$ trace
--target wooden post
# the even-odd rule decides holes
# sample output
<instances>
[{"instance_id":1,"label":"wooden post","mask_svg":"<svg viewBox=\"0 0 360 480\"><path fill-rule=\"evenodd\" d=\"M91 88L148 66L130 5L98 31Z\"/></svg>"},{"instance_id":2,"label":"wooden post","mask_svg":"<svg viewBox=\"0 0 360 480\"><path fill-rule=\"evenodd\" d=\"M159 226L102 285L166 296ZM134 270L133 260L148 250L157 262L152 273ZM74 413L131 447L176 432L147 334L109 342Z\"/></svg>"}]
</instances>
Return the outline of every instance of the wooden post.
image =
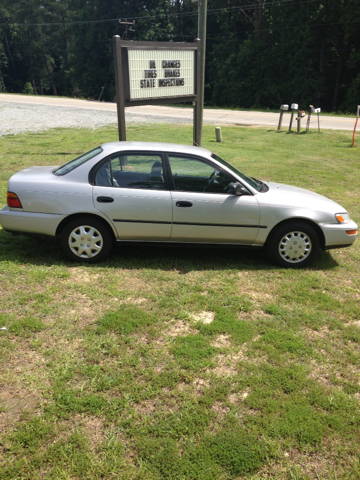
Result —
<instances>
[{"instance_id":1,"label":"wooden post","mask_svg":"<svg viewBox=\"0 0 360 480\"><path fill-rule=\"evenodd\" d=\"M202 107L200 102L201 82L201 47L202 43L200 39L196 38L195 41L198 45L198 47L196 51L195 66L196 71L195 76L196 79L195 92L197 96L197 100L192 103L194 108L193 113L193 146L201 146L202 136L202 120L203 122Z\"/></svg>"},{"instance_id":2,"label":"wooden post","mask_svg":"<svg viewBox=\"0 0 360 480\"><path fill-rule=\"evenodd\" d=\"M201 52L200 81L199 90L197 93L198 97L197 107L199 110L200 123L199 130L199 141L196 143L201 146L202 133L203 119L204 97L205 73L205 66L206 44L206 33L207 11L207 0L198 0L199 7L198 10L198 36L201 40L201 44L200 48Z\"/></svg>"},{"instance_id":3,"label":"wooden post","mask_svg":"<svg viewBox=\"0 0 360 480\"><path fill-rule=\"evenodd\" d=\"M354 148L355 144L355 135L358 122L360 111L360 105L358 105L357 108L357 115L354 129L353 134L353 138L352 145Z\"/></svg>"},{"instance_id":4,"label":"wooden post","mask_svg":"<svg viewBox=\"0 0 360 480\"><path fill-rule=\"evenodd\" d=\"M126 141L125 111L125 107L124 90L122 72L122 58L120 40L120 36L117 35L113 37L114 60L115 70L116 95L117 107L118 124L119 140L122 141Z\"/></svg>"},{"instance_id":5,"label":"wooden post","mask_svg":"<svg viewBox=\"0 0 360 480\"><path fill-rule=\"evenodd\" d=\"M217 142L221 143L222 141L221 128L219 127L215 127L216 141Z\"/></svg>"}]
</instances>

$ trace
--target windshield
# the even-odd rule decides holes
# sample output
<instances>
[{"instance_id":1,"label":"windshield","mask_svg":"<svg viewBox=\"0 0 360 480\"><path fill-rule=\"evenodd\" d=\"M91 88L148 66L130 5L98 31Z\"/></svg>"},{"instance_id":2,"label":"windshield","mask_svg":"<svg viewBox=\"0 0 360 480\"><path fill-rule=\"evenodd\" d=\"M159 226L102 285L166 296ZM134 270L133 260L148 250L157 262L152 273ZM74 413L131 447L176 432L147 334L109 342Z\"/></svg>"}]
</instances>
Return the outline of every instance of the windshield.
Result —
<instances>
[{"instance_id":1,"label":"windshield","mask_svg":"<svg viewBox=\"0 0 360 480\"><path fill-rule=\"evenodd\" d=\"M241 178L245 181L252 187L258 191L260 191L262 187L262 182L256 180L247 176L238 170L230 164L215 154L213 153L211 154L212 158L213 158L219 162L224 165Z\"/></svg>"},{"instance_id":2,"label":"windshield","mask_svg":"<svg viewBox=\"0 0 360 480\"><path fill-rule=\"evenodd\" d=\"M83 154L76 158L71 160L62 166L52 172L56 175L64 175L73 170L87 161L99 154L103 151L101 147L96 147L90 151Z\"/></svg>"}]
</instances>

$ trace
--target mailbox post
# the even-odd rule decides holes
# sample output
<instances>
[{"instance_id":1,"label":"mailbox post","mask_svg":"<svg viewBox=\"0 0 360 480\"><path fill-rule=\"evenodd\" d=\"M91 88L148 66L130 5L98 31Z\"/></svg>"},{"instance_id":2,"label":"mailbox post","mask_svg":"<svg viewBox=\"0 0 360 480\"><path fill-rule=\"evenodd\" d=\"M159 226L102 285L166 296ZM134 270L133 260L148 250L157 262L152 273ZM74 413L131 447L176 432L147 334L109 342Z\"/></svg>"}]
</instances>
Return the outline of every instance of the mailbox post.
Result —
<instances>
[{"instance_id":1,"label":"mailbox post","mask_svg":"<svg viewBox=\"0 0 360 480\"><path fill-rule=\"evenodd\" d=\"M283 118L284 111L287 111L289 108L289 106L285 104L282 104L280 107L280 116L278 126L278 131L282 130L281 129L282 122Z\"/></svg>"},{"instance_id":2,"label":"mailbox post","mask_svg":"<svg viewBox=\"0 0 360 480\"><path fill-rule=\"evenodd\" d=\"M313 113L314 109L313 105L311 105L309 106L309 110L308 117L306 127L306 131L308 131L310 127L311 114Z\"/></svg>"},{"instance_id":3,"label":"mailbox post","mask_svg":"<svg viewBox=\"0 0 360 480\"><path fill-rule=\"evenodd\" d=\"M320 119L319 115L321 111L321 108L316 108L313 110L315 114L316 113L317 113L318 119L318 133L320 133Z\"/></svg>"},{"instance_id":4,"label":"mailbox post","mask_svg":"<svg viewBox=\"0 0 360 480\"><path fill-rule=\"evenodd\" d=\"M292 128L292 124L294 115L294 111L297 110L298 110L298 104L294 103L292 104L291 105L291 115L289 127L289 132L290 132Z\"/></svg>"},{"instance_id":5,"label":"mailbox post","mask_svg":"<svg viewBox=\"0 0 360 480\"><path fill-rule=\"evenodd\" d=\"M300 111L299 109L298 114L298 115L296 119L297 121L297 133L300 133L301 129L301 117L302 119L305 115L305 111Z\"/></svg>"}]
</instances>

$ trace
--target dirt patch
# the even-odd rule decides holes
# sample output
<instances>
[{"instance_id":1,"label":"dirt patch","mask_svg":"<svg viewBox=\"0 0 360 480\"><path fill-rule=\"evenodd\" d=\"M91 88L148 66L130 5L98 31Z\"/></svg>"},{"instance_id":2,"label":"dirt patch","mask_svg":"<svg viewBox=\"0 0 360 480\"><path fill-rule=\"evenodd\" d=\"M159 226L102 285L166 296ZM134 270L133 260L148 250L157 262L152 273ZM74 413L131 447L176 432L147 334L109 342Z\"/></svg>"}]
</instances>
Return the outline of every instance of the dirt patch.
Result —
<instances>
[{"instance_id":1,"label":"dirt patch","mask_svg":"<svg viewBox=\"0 0 360 480\"><path fill-rule=\"evenodd\" d=\"M99 274L95 273L92 272L87 269L77 267L73 267L68 269L68 271L70 274L70 278L67 279L67 282L74 283L88 283L97 281L99 277Z\"/></svg>"},{"instance_id":2,"label":"dirt patch","mask_svg":"<svg viewBox=\"0 0 360 480\"><path fill-rule=\"evenodd\" d=\"M48 332L40 332L38 337L42 342L42 350L50 350L55 348L59 355L74 355L75 351L78 358L81 354L84 347L84 338L67 338L64 336L53 335L49 335Z\"/></svg>"},{"instance_id":3,"label":"dirt patch","mask_svg":"<svg viewBox=\"0 0 360 480\"><path fill-rule=\"evenodd\" d=\"M169 329L164 332L165 335L172 337L182 336L186 336L191 333L195 333L194 332L190 327L189 323L180 320L172 324Z\"/></svg>"},{"instance_id":4,"label":"dirt patch","mask_svg":"<svg viewBox=\"0 0 360 480\"><path fill-rule=\"evenodd\" d=\"M242 392L238 393L233 393L228 396L230 402L231 403L235 405L239 405L242 401L246 399L249 394L250 390L248 387L247 389Z\"/></svg>"},{"instance_id":5,"label":"dirt patch","mask_svg":"<svg viewBox=\"0 0 360 480\"><path fill-rule=\"evenodd\" d=\"M211 342L211 346L219 348L229 348L231 345L231 343L228 335L227 335L222 334L217 337Z\"/></svg>"},{"instance_id":6,"label":"dirt patch","mask_svg":"<svg viewBox=\"0 0 360 480\"><path fill-rule=\"evenodd\" d=\"M272 316L268 314L259 309L256 309L251 312L245 312L243 311L239 313L238 317L240 320L249 321L253 321L254 319L261 318L269 318Z\"/></svg>"},{"instance_id":7,"label":"dirt patch","mask_svg":"<svg viewBox=\"0 0 360 480\"><path fill-rule=\"evenodd\" d=\"M318 366L314 368L313 368L311 373L308 376L308 378L313 379L320 383L322 385L328 388L330 387L334 387L333 383L329 380L329 368L325 366Z\"/></svg>"},{"instance_id":8,"label":"dirt patch","mask_svg":"<svg viewBox=\"0 0 360 480\"><path fill-rule=\"evenodd\" d=\"M87 295L79 292L69 290L61 293L60 292L55 295L54 300L58 304L57 316L73 321L77 327L84 328L95 321L99 316L107 311L109 307L101 302L94 303Z\"/></svg>"},{"instance_id":9,"label":"dirt patch","mask_svg":"<svg viewBox=\"0 0 360 480\"><path fill-rule=\"evenodd\" d=\"M320 479L341 478L349 478L348 473L349 464L355 465L357 460L349 451L347 456L346 446L336 445L333 440L330 441L324 440L324 448L318 452L302 452L296 449L291 449L281 452L282 457L275 463L265 464L257 473L258 478L271 480L275 478L278 480L286 480L289 478L308 478L314 480ZM348 462L340 463L338 453L340 449L342 458L346 458ZM291 477L288 476L291 472Z\"/></svg>"},{"instance_id":10,"label":"dirt patch","mask_svg":"<svg viewBox=\"0 0 360 480\"><path fill-rule=\"evenodd\" d=\"M135 295L139 295L142 292L149 292L154 293L154 282L150 281L145 278L141 278L138 274L131 270L122 269L116 274L119 279L118 288L120 290L124 290L131 293L134 292Z\"/></svg>"},{"instance_id":11,"label":"dirt patch","mask_svg":"<svg viewBox=\"0 0 360 480\"><path fill-rule=\"evenodd\" d=\"M204 324L209 324L214 320L215 316L214 312L208 311L203 311L197 314L190 314L191 319L195 321L200 322Z\"/></svg>"},{"instance_id":12,"label":"dirt patch","mask_svg":"<svg viewBox=\"0 0 360 480\"><path fill-rule=\"evenodd\" d=\"M360 328L360 320L355 320L357 321L350 322L345 324L345 326L355 326L359 328Z\"/></svg>"},{"instance_id":13,"label":"dirt patch","mask_svg":"<svg viewBox=\"0 0 360 480\"><path fill-rule=\"evenodd\" d=\"M8 387L0 386L0 433L4 433L8 428L16 423L24 412L33 412L40 406L40 398L36 395L25 390L14 387Z\"/></svg>"},{"instance_id":14,"label":"dirt patch","mask_svg":"<svg viewBox=\"0 0 360 480\"><path fill-rule=\"evenodd\" d=\"M82 428L84 432L89 440L90 444L90 450L94 452L103 443L105 439L104 430L104 419L97 417L92 417L88 416L84 417L78 414L74 419L75 426Z\"/></svg>"},{"instance_id":15,"label":"dirt patch","mask_svg":"<svg viewBox=\"0 0 360 480\"><path fill-rule=\"evenodd\" d=\"M25 341L21 346L17 346L16 350L12 352L11 357L7 362L2 365L2 371L3 383L5 383L8 378L8 385L13 384L13 378L16 378L18 383L29 385L36 379L36 386L39 387L38 382L48 385L48 372L45 367L46 359L39 353L30 349Z\"/></svg>"},{"instance_id":16,"label":"dirt patch","mask_svg":"<svg viewBox=\"0 0 360 480\"><path fill-rule=\"evenodd\" d=\"M319 339L324 339L328 340L329 338L329 331L327 327L324 328L320 330L314 330L307 328L303 330L304 337L311 341L315 341Z\"/></svg>"},{"instance_id":17,"label":"dirt patch","mask_svg":"<svg viewBox=\"0 0 360 480\"><path fill-rule=\"evenodd\" d=\"M197 397L201 396L206 389L209 388L210 384L209 380L207 379L201 378L199 377L194 379L192 384L193 388L193 390L192 390L195 394L196 398Z\"/></svg>"},{"instance_id":18,"label":"dirt patch","mask_svg":"<svg viewBox=\"0 0 360 480\"><path fill-rule=\"evenodd\" d=\"M213 373L219 376L235 376L238 372L237 364L238 362L247 358L246 355L247 347L244 345L242 350L238 351L236 354L220 355L217 356L217 366L213 369Z\"/></svg>"},{"instance_id":19,"label":"dirt patch","mask_svg":"<svg viewBox=\"0 0 360 480\"><path fill-rule=\"evenodd\" d=\"M176 398L172 398L169 392L169 398L158 398L146 400L138 403L134 405L134 409L136 413L140 416L147 416L152 414L157 411L177 411L179 407L176 402Z\"/></svg>"},{"instance_id":20,"label":"dirt patch","mask_svg":"<svg viewBox=\"0 0 360 480\"><path fill-rule=\"evenodd\" d=\"M122 304L131 305L139 305L148 301L149 300L143 297L136 298L132 297L129 297L123 300L119 300L119 304L122 305Z\"/></svg>"},{"instance_id":21,"label":"dirt patch","mask_svg":"<svg viewBox=\"0 0 360 480\"><path fill-rule=\"evenodd\" d=\"M221 402L220 401L216 401L214 405L211 408L212 410L216 412L216 421L221 422L230 410L230 408L226 406Z\"/></svg>"}]
</instances>

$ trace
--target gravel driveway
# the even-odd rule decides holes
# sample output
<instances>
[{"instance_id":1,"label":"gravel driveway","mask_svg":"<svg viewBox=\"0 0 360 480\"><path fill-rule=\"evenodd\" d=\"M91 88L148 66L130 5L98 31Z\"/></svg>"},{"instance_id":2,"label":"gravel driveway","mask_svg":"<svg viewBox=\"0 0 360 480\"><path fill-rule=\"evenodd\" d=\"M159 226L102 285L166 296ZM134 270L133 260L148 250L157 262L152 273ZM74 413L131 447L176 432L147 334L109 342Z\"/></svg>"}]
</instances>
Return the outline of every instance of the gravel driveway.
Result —
<instances>
[{"instance_id":1,"label":"gravel driveway","mask_svg":"<svg viewBox=\"0 0 360 480\"><path fill-rule=\"evenodd\" d=\"M117 125L117 116L116 112L94 110L81 108L40 105L17 103L8 103L2 102L0 105L0 136L12 134L17 134L25 132L37 132L59 127L64 128L90 128L94 129L111 124ZM138 124L145 123L189 123L189 119L155 116L137 115L126 112L126 124L136 123Z\"/></svg>"}]
</instances>

